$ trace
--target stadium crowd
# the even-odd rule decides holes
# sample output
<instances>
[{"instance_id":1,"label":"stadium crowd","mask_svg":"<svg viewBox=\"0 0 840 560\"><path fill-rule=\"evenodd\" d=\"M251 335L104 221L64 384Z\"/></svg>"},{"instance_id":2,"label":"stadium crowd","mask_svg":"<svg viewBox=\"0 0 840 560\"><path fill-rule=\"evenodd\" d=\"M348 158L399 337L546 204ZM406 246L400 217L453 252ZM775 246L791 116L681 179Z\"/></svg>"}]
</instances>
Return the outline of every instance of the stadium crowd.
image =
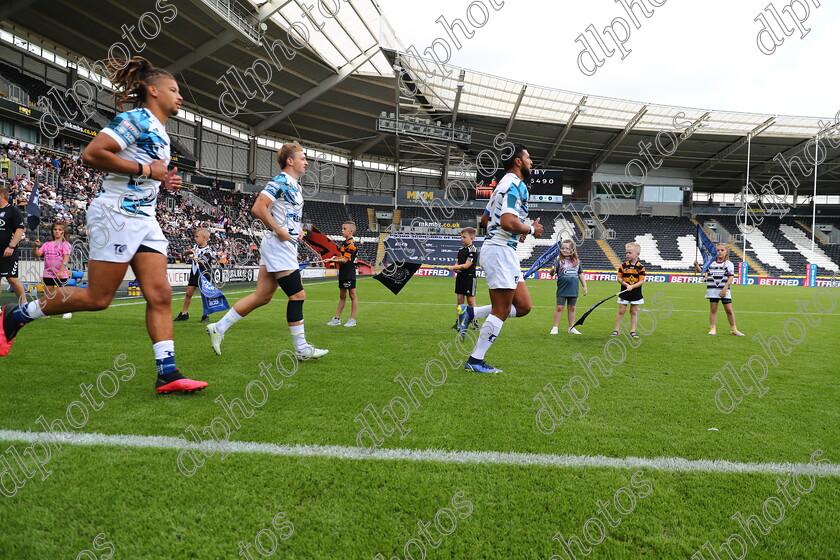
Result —
<instances>
[{"instance_id":1,"label":"stadium crowd","mask_svg":"<svg viewBox=\"0 0 840 560\"><path fill-rule=\"evenodd\" d=\"M37 177L39 189L42 224L61 223L67 226L68 238L86 238L86 208L97 194L105 174L83 164L79 154L65 154L44 148L34 148L12 141L0 145L0 161L16 164L29 173L10 175L11 165L4 165L0 171L0 180L8 186L12 203L25 213ZM196 186L192 192L209 204L194 203L188 196L161 190L156 210L161 226L170 243L169 262L183 262L183 252L193 246L192 234L198 227L207 227L211 232L211 243L221 263L257 264L259 256L256 241L249 227L253 194L223 191ZM49 240L49 228L40 227L38 232L28 231L22 246L30 246L37 234L45 241Z\"/></svg>"}]
</instances>

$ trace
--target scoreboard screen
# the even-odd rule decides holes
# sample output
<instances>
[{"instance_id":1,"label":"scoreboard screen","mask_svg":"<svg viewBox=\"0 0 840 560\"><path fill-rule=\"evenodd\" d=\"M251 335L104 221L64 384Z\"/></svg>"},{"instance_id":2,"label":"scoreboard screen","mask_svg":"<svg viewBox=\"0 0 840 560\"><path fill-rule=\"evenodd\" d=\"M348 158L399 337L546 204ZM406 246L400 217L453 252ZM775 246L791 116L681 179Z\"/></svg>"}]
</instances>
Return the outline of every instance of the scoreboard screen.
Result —
<instances>
[{"instance_id":1,"label":"scoreboard screen","mask_svg":"<svg viewBox=\"0 0 840 560\"><path fill-rule=\"evenodd\" d=\"M529 186L530 198L538 201L542 200L551 201L552 197L556 201L562 197L563 175L563 170L553 170L533 169L531 173L531 182ZM476 200L489 199L494 189L498 182L504 175L504 171L500 171L492 176L484 176L479 174L476 179Z\"/></svg>"},{"instance_id":2,"label":"scoreboard screen","mask_svg":"<svg viewBox=\"0 0 840 560\"><path fill-rule=\"evenodd\" d=\"M547 170L537 169L531 171L531 183L529 189L531 195L562 195L563 177L563 170Z\"/></svg>"}]
</instances>

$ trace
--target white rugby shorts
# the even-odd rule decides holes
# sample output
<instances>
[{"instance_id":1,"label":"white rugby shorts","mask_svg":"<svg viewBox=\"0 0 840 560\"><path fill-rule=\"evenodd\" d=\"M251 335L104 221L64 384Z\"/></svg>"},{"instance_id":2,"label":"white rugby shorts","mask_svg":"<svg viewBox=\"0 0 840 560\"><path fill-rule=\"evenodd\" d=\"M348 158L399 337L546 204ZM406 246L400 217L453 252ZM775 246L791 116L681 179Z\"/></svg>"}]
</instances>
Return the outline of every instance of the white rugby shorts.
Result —
<instances>
[{"instance_id":1,"label":"white rugby shorts","mask_svg":"<svg viewBox=\"0 0 840 560\"><path fill-rule=\"evenodd\" d=\"M89 259L107 262L122 263L130 262L141 244L166 256L169 243L155 218L145 218L127 215L100 201L95 200L87 207L87 225L89 244Z\"/></svg>"},{"instance_id":2,"label":"white rugby shorts","mask_svg":"<svg viewBox=\"0 0 840 560\"><path fill-rule=\"evenodd\" d=\"M265 266L268 272L278 272L298 269L298 248L297 239L294 238L287 241L281 241L273 232L269 232L264 237L260 246L260 266Z\"/></svg>"},{"instance_id":3,"label":"white rugby shorts","mask_svg":"<svg viewBox=\"0 0 840 560\"><path fill-rule=\"evenodd\" d=\"M485 272L487 283L489 289L516 289L519 282L524 282L524 276L514 249L506 246L484 244L481 249L480 263Z\"/></svg>"}]
</instances>

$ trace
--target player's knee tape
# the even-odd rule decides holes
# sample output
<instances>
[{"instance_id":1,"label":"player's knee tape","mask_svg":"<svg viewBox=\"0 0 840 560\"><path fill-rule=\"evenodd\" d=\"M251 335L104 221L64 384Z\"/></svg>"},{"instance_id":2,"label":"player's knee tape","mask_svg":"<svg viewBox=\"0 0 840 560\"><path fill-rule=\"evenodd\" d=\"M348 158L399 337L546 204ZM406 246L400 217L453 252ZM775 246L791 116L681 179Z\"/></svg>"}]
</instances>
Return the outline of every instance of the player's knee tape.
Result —
<instances>
[{"instance_id":1,"label":"player's knee tape","mask_svg":"<svg viewBox=\"0 0 840 560\"><path fill-rule=\"evenodd\" d=\"M296 294L303 290L303 287L300 272L298 269L292 273L276 280L279 286L288 297Z\"/></svg>"},{"instance_id":2,"label":"player's knee tape","mask_svg":"<svg viewBox=\"0 0 840 560\"><path fill-rule=\"evenodd\" d=\"M286 314L288 323L292 323L299 322L303 321L303 311L304 300L289 300L287 304Z\"/></svg>"}]
</instances>

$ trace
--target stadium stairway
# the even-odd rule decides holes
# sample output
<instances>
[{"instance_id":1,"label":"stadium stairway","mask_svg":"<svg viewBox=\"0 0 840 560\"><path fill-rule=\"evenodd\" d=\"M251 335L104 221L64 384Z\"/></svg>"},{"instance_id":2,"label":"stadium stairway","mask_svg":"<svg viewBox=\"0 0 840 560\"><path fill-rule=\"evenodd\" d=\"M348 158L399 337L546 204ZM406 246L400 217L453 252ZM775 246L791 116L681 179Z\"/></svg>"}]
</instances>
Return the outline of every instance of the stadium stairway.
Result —
<instances>
[{"instance_id":1,"label":"stadium stairway","mask_svg":"<svg viewBox=\"0 0 840 560\"><path fill-rule=\"evenodd\" d=\"M623 263L618 257L614 251L604 239L595 239L596 242L606 257L610 262L616 270Z\"/></svg>"},{"instance_id":2,"label":"stadium stairway","mask_svg":"<svg viewBox=\"0 0 840 560\"><path fill-rule=\"evenodd\" d=\"M384 241L390 234L386 232L384 232L379 234L379 236L376 254L375 263L373 263L373 273L377 274L382 271L383 267L382 264L385 258L386 254L386 250L385 246Z\"/></svg>"},{"instance_id":3,"label":"stadium stairway","mask_svg":"<svg viewBox=\"0 0 840 560\"><path fill-rule=\"evenodd\" d=\"M795 220L795 224L806 232L810 235L813 234L817 240L819 240L822 245L828 242L819 232L812 232L810 227L800 220Z\"/></svg>"},{"instance_id":4,"label":"stadium stairway","mask_svg":"<svg viewBox=\"0 0 840 560\"><path fill-rule=\"evenodd\" d=\"M737 247L734 243L730 242L726 244L732 254L736 254L740 261L746 261L750 268L753 271L760 276L769 276L768 271L754 259L748 256L746 258L742 250ZM722 222L714 217L708 220L717 223L719 230L731 235Z\"/></svg>"},{"instance_id":5,"label":"stadium stairway","mask_svg":"<svg viewBox=\"0 0 840 560\"><path fill-rule=\"evenodd\" d=\"M797 255L801 256L799 269L804 270L806 264L810 262L817 264L819 273L830 272L840 272L840 268L836 262L835 264L823 250L822 243L817 243L814 249L814 255L810 256L811 241L809 236L801 229L793 227L787 224L779 224L779 230L795 247ZM797 220L797 224L802 223Z\"/></svg>"},{"instance_id":6,"label":"stadium stairway","mask_svg":"<svg viewBox=\"0 0 840 560\"><path fill-rule=\"evenodd\" d=\"M738 258L742 261L746 260L751 270L755 272L758 276L769 276L766 270L753 259L748 256L745 260L743 251L736 246L735 244L731 243L727 243L727 247L729 248L730 252L738 256Z\"/></svg>"}]
</instances>

